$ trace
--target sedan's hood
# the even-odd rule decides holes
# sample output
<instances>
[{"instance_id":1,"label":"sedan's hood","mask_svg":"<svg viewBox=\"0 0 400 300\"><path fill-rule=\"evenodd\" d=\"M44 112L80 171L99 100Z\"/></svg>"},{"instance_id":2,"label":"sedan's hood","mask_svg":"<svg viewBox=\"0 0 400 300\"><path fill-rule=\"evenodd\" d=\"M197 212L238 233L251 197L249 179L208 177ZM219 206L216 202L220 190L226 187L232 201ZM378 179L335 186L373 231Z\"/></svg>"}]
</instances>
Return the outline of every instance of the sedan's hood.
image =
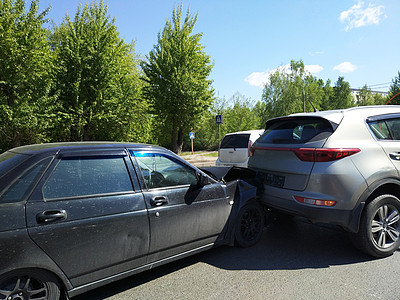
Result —
<instances>
[{"instance_id":1,"label":"sedan's hood","mask_svg":"<svg viewBox=\"0 0 400 300\"><path fill-rule=\"evenodd\" d=\"M237 167L207 167L205 168L201 168L201 170L215 179L219 181L228 182L240 179L247 181L247 180L254 179L256 172L247 168Z\"/></svg>"}]
</instances>

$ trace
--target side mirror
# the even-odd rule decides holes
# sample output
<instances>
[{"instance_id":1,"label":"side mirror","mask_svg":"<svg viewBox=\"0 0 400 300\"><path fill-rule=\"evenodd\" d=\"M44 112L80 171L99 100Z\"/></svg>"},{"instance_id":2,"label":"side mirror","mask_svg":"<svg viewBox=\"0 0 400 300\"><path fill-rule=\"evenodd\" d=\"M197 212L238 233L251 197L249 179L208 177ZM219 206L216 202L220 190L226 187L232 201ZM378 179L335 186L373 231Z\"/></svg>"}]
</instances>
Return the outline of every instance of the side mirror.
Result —
<instances>
[{"instance_id":1,"label":"side mirror","mask_svg":"<svg viewBox=\"0 0 400 300\"><path fill-rule=\"evenodd\" d=\"M203 174L199 172L196 172L197 184L200 186L204 186L208 184L209 184L209 182L208 177Z\"/></svg>"}]
</instances>

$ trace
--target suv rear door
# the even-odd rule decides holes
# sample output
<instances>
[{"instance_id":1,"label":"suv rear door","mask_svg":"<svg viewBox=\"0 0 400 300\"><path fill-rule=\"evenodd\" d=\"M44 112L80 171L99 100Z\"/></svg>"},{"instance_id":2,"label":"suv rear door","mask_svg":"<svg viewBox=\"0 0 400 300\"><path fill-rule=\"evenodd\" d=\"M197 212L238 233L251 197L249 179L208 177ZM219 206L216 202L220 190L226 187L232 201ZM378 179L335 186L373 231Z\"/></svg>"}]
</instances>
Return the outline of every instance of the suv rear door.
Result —
<instances>
[{"instance_id":1,"label":"suv rear door","mask_svg":"<svg viewBox=\"0 0 400 300\"><path fill-rule=\"evenodd\" d=\"M241 163L245 162L248 158L250 133L239 133L237 134L229 134L224 137L221 143L219 154L219 158L222 163Z\"/></svg>"},{"instance_id":2,"label":"suv rear door","mask_svg":"<svg viewBox=\"0 0 400 300\"><path fill-rule=\"evenodd\" d=\"M370 129L377 140L378 144L382 147L386 154L397 170L398 174L400 174L400 114L390 114L381 116L371 117L367 119L367 123Z\"/></svg>"},{"instance_id":3,"label":"suv rear door","mask_svg":"<svg viewBox=\"0 0 400 300\"><path fill-rule=\"evenodd\" d=\"M256 142L252 148L252 156L249 161L248 167L258 171L258 177L263 179L265 184L277 187L296 190L304 190L306 186L314 164L313 155L313 149L322 147L328 137L332 134L333 130L331 123L327 120L319 117L288 117L273 119L267 122L265 132Z\"/></svg>"}]
</instances>

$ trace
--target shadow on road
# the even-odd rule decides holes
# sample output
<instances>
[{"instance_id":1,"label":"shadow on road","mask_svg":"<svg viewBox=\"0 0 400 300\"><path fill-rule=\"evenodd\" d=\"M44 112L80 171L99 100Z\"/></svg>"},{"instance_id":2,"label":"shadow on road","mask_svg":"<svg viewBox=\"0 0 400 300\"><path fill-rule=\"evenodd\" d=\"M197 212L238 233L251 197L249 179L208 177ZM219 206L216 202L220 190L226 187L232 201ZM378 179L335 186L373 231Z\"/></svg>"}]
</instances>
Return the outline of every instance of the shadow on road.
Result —
<instances>
[{"instance_id":1,"label":"shadow on road","mask_svg":"<svg viewBox=\"0 0 400 300\"><path fill-rule=\"evenodd\" d=\"M197 263L205 263L225 270L286 270L327 268L334 265L342 265L358 263L374 259L359 251L353 246L347 233L336 227L312 225L301 217L282 221L277 221L265 231L262 240L256 245L250 248L241 248L224 246L153 269L102 287L74 298L72 300L95 299L103 299L161 277Z\"/></svg>"}]
</instances>

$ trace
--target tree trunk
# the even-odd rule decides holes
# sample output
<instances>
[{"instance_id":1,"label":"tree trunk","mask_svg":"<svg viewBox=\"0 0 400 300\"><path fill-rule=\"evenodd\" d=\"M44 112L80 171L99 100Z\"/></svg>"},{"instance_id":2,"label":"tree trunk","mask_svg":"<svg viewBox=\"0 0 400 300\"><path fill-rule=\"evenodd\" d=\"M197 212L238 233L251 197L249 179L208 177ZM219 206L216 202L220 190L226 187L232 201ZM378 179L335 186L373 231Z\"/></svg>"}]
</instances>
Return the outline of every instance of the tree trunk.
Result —
<instances>
[{"instance_id":1,"label":"tree trunk","mask_svg":"<svg viewBox=\"0 0 400 300\"><path fill-rule=\"evenodd\" d=\"M178 129L175 121L174 120L172 125L171 140L171 151L172 151L177 154L179 154L179 148L177 143Z\"/></svg>"},{"instance_id":2,"label":"tree trunk","mask_svg":"<svg viewBox=\"0 0 400 300\"><path fill-rule=\"evenodd\" d=\"M177 144L178 150L177 154L180 154L182 152L183 144L183 131L182 127L179 127L178 134Z\"/></svg>"}]
</instances>

